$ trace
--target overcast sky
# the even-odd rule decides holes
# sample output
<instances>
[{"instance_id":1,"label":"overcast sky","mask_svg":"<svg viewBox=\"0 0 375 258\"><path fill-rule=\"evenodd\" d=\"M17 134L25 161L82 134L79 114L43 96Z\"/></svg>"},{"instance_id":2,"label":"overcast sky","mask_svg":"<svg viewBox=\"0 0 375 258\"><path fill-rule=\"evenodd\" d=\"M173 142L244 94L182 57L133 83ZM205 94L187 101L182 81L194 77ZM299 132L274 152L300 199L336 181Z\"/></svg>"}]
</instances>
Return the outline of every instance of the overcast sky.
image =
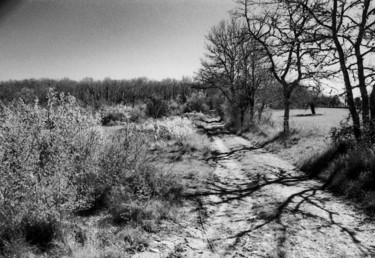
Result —
<instances>
[{"instance_id":1,"label":"overcast sky","mask_svg":"<svg viewBox=\"0 0 375 258\"><path fill-rule=\"evenodd\" d=\"M216 25L221 20L228 17L228 11L236 7L232 0L11 0L7 2L16 4L0 5L0 65L0 80L35 78L52 78L57 79L66 77L77 80L87 77L98 79L109 77L116 79L131 78L145 76L151 79L175 78L180 79L184 76L192 76L198 70L201 58L204 52L204 37L212 26Z\"/></svg>"}]
</instances>

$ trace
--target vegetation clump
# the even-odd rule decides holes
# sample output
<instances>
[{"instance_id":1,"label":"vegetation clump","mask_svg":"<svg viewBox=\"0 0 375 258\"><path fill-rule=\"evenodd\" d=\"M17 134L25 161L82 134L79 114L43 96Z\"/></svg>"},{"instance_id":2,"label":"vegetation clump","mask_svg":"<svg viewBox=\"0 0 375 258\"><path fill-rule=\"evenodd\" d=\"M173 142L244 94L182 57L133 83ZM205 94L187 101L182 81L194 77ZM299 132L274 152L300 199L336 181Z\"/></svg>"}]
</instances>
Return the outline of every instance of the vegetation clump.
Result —
<instances>
[{"instance_id":1,"label":"vegetation clump","mask_svg":"<svg viewBox=\"0 0 375 258\"><path fill-rule=\"evenodd\" d=\"M328 187L341 194L360 202L369 211L375 211L375 172L375 157L372 133L362 134L362 138L359 142L353 134L353 126L346 123L342 123L339 127L332 128L331 135L332 144L325 150L312 156L304 161L301 166L301 170L314 177L317 176L325 180L325 187Z\"/></svg>"},{"instance_id":2,"label":"vegetation clump","mask_svg":"<svg viewBox=\"0 0 375 258\"><path fill-rule=\"evenodd\" d=\"M205 103L207 102L207 98L206 94L202 91L200 91L196 93L195 92L190 95L192 96L189 97L184 105L184 111L185 113L192 112L200 112L204 113L208 112L209 108L209 106Z\"/></svg>"},{"instance_id":3,"label":"vegetation clump","mask_svg":"<svg viewBox=\"0 0 375 258\"><path fill-rule=\"evenodd\" d=\"M101 209L107 210L112 217L113 221L142 227L150 231L156 230L156 223L166 217L166 207L178 203L181 198L184 186L180 179L154 167L148 155L148 144L155 140L155 131L158 139L172 138L182 140L188 132L182 130L184 125L189 125L188 119L166 119L159 123L149 123L150 130L140 124L125 123L124 128L116 134L105 134L99 125L104 121L92 111L82 108L71 95L50 90L47 103L44 107L37 102L26 104L20 99L1 107L0 120L0 175L2 179L0 183L0 254L13 256L27 252L16 245L28 246L40 252L49 252L56 241L64 243L66 234L61 231L63 223L70 223L68 219L75 214L90 215ZM151 212L152 216L148 215L153 207L160 207Z\"/></svg>"},{"instance_id":4,"label":"vegetation clump","mask_svg":"<svg viewBox=\"0 0 375 258\"><path fill-rule=\"evenodd\" d=\"M159 97L155 97L151 96L147 102L146 107L146 115L155 119L158 118L168 115L168 103Z\"/></svg>"}]
</instances>

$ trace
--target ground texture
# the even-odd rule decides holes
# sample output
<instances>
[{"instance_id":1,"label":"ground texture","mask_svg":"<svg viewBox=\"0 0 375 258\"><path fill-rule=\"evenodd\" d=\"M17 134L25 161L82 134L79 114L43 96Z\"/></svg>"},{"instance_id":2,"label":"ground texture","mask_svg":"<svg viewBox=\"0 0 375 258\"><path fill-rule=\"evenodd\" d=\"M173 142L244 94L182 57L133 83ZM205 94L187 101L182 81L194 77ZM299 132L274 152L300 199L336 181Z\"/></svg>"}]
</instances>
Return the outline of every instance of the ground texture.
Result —
<instances>
[{"instance_id":1,"label":"ground texture","mask_svg":"<svg viewBox=\"0 0 375 258\"><path fill-rule=\"evenodd\" d=\"M322 183L308 178L294 167L274 154L253 147L249 141L237 136L220 132L220 124L216 123L200 124L210 137L212 155L201 161L213 168L214 176L204 183L204 189L192 190L187 197L190 201L191 207L188 219L182 220L165 235L157 237L152 241L148 252L140 253L133 257L327 257L375 257L375 224L368 217L341 198L334 196L328 191L322 188Z\"/></svg>"}]
</instances>

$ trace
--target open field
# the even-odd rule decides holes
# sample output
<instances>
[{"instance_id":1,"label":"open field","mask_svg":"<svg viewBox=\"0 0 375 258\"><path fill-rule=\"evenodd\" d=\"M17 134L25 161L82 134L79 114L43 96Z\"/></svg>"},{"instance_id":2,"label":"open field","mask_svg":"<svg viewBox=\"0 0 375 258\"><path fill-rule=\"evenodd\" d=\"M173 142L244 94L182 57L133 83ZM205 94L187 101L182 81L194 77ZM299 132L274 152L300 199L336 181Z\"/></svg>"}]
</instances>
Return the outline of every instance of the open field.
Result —
<instances>
[{"instance_id":1,"label":"open field","mask_svg":"<svg viewBox=\"0 0 375 258\"><path fill-rule=\"evenodd\" d=\"M251 140L255 144L266 142L270 142L264 147L269 151L276 154L282 158L290 162L298 167L307 159L313 155L322 151L330 145L329 133L332 127L338 127L341 121L346 121L349 113L348 109L334 108L317 108L316 111L317 115L311 116L310 109L293 109L290 113L290 123L292 130L292 136L286 139L280 139L277 137L278 133L282 131L283 125L283 110L273 110L272 116L273 126L266 125L265 127L260 128L263 133L260 134L252 133L245 134L245 137Z\"/></svg>"},{"instance_id":2,"label":"open field","mask_svg":"<svg viewBox=\"0 0 375 258\"><path fill-rule=\"evenodd\" d=\"M331 128L339 125L341 121L345 120L348 117L349 111L348 109L336 108L317 108L316 111L317 115L313 116L308 116L311 114L310 109L295 109L291 110L290 119L290 124L292 128L298 129L304 131L311 130L320 135L325 135L329 132ZM284 110L274 110L272 118L276 122L277 127L282 128ZM298 116L302 114L304 116Z\"/></svg>"}]
</instances>

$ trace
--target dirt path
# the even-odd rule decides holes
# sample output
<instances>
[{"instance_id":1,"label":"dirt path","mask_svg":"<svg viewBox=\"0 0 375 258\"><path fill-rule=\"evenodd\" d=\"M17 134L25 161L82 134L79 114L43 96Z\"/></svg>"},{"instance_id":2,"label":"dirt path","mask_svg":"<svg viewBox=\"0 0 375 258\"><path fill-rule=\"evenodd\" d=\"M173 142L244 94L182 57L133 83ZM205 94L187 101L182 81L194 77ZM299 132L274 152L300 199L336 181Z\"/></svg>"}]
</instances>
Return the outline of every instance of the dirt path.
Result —
<instances>
[{"instance_id":1,"label":"dirt path","mask_svg":"<svg viewBox=\"0 0 375 258\"><path fill-rule=\"evenodd\" d=\"M348 257L375 257L375 229L374 222L369 221L366 216L358 212L344 201L321 188L322 183L307 178L292 166L278 157L263 150L253 148L250 143L243 138L227 134L228 135L212 136L212 145L215 155L207 161L214 169L214 179L206 182L207 188L203 192L197 192L192 198L198 199L198 227L189 226L184 229L175 240L179 238L178 250L168 257ZM165 257L160 253L155 257Z\"/></svg>"}]
</instances>

